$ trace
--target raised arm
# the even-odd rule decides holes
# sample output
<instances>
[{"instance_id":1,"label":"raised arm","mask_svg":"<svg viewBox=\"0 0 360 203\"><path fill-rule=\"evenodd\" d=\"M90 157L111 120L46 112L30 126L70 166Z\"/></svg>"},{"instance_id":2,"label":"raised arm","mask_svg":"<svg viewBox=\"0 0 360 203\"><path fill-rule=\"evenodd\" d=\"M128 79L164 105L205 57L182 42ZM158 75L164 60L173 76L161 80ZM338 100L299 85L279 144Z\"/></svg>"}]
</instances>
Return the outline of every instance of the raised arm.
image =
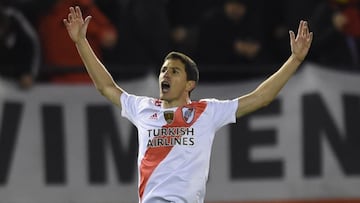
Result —
<instances>
[{"instance_id":1,"label":"raised arm","mask_svg":"<svg viewBox=\"0 0 360 203\"><path fill-rule=\"evenodd\" d=\"M120 100L119 98L123 91L114 81L112 77L98 58L95 54L87 41L86 36L87 28L91 19L91 16L87 16L84 21L80 8L77 5L75 8L70 6L69 11L68 18L63 20L69 35L75 44L81 58L85 66L87 71L91 78L95 86L99 92L117 106L121 106Z\"/></svg>"},{"instance_id":2,"label":"raised arm","mask_svg":"<svg viewBox=\"0 0 360 203\"><path fill-rule=\"evenodd\" d=\"M237 117L240 117L244 115L254 111L260 108L269 104L278 94L282 88L298 68L305 58L310 48L312 41L313 37L313 33L309 31L308 25L306 21L300 21L298 32L296 38L293 31L289 31L290 39L291 51L291 55L286 62L282 65L280 69L267 79L258 86L255 90L248 94L238 98L238 108L236 114Z\"/></svg>"}]
</instances>

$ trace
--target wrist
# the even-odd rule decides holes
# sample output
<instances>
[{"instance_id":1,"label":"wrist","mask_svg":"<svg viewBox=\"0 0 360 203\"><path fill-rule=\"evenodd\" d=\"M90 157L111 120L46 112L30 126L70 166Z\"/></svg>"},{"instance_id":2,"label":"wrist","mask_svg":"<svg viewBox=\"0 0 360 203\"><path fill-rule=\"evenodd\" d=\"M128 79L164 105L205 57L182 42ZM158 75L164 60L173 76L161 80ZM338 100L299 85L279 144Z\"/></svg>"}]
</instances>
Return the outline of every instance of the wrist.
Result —
<instances>
[{"instance_id":1,"label":"wrist","mask_svg":"<svg viewBox=\"0 0 360 203\"><path fill-rule=\"evenodd\" d=\"M291 54L290 59L292 61L300 64L305 60L302 58L300 58L295 55L296 54Z\"/></svg>"},{"instance_id":2,"label":"wrist","mask_svg":"<svg viewBox=\"0 0 360 203\"><path fill-rule=\"evenodd\" d=\"M75 42L76 46L81 46L87 43L87 39L85 38L81 38L79 39Z\"/></svg>"}]
</instances>

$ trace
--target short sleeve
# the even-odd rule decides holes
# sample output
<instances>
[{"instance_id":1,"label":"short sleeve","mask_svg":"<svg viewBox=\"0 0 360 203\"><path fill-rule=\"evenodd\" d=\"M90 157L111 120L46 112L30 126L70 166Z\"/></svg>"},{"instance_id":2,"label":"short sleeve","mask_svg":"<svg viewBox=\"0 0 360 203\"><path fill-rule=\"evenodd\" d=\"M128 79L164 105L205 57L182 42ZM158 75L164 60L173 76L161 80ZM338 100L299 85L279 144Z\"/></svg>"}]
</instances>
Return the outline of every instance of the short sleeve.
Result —
<instances>
[{"instance_id":1,"label":"short sleeve","mask_svg":"<svg viewBox=\"0 0 360 203\"><path fill-rule=\"evenodd\" d=\"M237 99L229 100L206 99L202 101L206 101L208 105L209 111L211 115L211 121L216 131L217 130L226 124L235 123L236 121L236 113L238 106L238 101Z\"/></svg>"},{"instance_id":2,"label":"short sleeve","mask_svg":"<svg viewBox=\"0 0 360 203\"><path fill-rule=\"evenodd\" d=\"M126 118L130 120L131 122L135 124L137 119L136 118L138 114L139 110L138 111L141 102L144 100L144 97L134 95L123 92L120 97L121 107L122 107L121 111L121 115Z\"/></svg>"}]
</instances>

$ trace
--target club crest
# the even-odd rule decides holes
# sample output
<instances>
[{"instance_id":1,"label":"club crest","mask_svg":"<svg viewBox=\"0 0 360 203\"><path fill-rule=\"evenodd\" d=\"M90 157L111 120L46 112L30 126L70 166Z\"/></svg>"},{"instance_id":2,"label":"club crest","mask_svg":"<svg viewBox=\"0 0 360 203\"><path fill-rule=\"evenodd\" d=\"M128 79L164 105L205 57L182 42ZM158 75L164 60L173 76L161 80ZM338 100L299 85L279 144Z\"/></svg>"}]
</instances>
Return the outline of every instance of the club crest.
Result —
<instances>
[{"instance_id":1,"label":"club crest","mask_svg":"<svg viewBox=\"0 0 360 203\"><path fill-rule=\"evenodd\" d=\"M190 123L193 121L195 113L195 109L194 108L184 107L182 109L182 113L184 121L189 124Z\"/></svg>"},{"instance_id":2,"label":"club crest","mask_svg":"<svg viewBox=\"0 0 360 203\"><path fill-rule=\"evenodd\" d=\"M172 111L164 111L164 117L167 123L169 124L173 122L174 116L174 112Z\"/></svg>"}]
</instances>

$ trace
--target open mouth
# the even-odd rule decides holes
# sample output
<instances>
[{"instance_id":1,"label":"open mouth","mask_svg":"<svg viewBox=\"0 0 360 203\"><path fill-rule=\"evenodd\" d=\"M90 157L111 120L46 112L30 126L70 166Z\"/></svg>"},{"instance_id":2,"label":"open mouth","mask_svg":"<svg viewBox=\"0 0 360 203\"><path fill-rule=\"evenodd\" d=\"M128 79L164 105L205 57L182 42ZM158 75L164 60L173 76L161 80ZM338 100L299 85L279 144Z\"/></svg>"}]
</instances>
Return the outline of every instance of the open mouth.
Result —
<instances>
[{"instance_id":1,"label":"open mouth","mask_svg":"<svg viewBox=\"0 0 360 203\"><path fill-rule=\"evenodd\" d=\"M170 89L170 85L169 83L170 82L164 81L162 82L161 83L161 89L163 93L167 93Z\"/></svg>"}]
</instances>

